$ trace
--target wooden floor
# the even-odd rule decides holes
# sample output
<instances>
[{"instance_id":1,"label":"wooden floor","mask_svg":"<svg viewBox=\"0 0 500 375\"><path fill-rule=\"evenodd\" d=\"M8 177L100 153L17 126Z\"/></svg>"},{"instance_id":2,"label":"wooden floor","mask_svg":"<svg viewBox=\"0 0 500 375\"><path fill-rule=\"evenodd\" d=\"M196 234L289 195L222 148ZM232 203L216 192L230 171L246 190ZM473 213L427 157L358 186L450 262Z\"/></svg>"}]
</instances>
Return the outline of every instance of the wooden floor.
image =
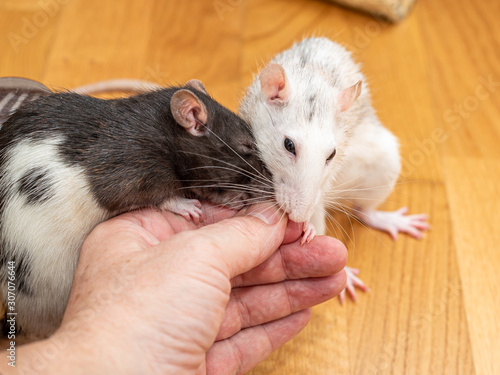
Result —
<instances>
[{"instance_id":1,"label":"wooden floor","mask_svg":"<svg viewBox=\"0 0 500 375\"><path fill-rule=\"evenodd\" d=\"M410 16L400 24L394 25L322 1L306 0L173 1L151 0L3 0L0 4L0 76L15 75L33 78L56 88L69 88L98 80L124 77L145 79L161 83L175 83L197 78L203 81L211 93L224 104L235 110L254 72L274 54L306 36L321 35L335 39L353 51L362 64L372 89L374 104L382 121L400 138L404 167L400 182L383 208L394 209L407 205L413 213L428 212L433 229L422 241L402 236L394 244L387 235L368 230L342 216L336 216L350 236L344 238L350 251L349 265L361 268L363 280L371 287L371 292L361 295L357 304L350 302L342 308L336 299L315 308L312 322L301 334L256 368L251 374L500 374L500 225L500 2L495 0L432 1L419 0ZM332 226L331 235L343 232Z\"/></svg>"}]
</instances>

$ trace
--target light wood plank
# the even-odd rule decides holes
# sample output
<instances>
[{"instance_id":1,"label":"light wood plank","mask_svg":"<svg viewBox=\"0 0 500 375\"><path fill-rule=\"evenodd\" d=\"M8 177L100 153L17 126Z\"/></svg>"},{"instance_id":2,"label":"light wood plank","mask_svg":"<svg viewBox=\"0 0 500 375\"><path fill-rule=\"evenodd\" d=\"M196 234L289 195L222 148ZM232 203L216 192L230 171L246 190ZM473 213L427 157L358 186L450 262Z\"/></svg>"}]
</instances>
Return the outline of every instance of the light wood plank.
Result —
<instances>
[{"instance_id":1,"label":"light wood plank","mask_svg":"<svg viewBox=\"0 0 500 375\"><path fill-rule=\"evenodd\" d=\"M62 7L58 33L54 36L52 53L47 56L47 68L44 77L44 81L58 88L71 88L96 81L117 78L126 78L149 79L144 58L151 30L150 15L152 11L151 7L144 7L142 3L128 0L124 1L118 7L116 2L91 0L87 1L77 0L70 0Z\"/></svg>"},{"instance_id":2,"label":"light wood plank","mask_svg":"<svg viewBox=\"0 0 500 375\"><path fill-rule=\"evenodd\" d=\"M148 51L146 55L149 63L160 67L165 74L165 81L171 84L183 83L193 78L199 79L206 85L207 89L217 100L231 109L236 111L240 96L241 54L242 49L241 38L243 13L244 9L244 3L218 2L228 7L215 6L217 2L191 0L174 3L158 1L154 4L151 21L154 26L151 33Z\"/></svg>"},{"instance_id":3,"label":"light wood plank","mask_svg":"<svg viewBox=\"0 0 500 375\"><path fill-rule=\"evenodd\" d=\"M0 71L0 76L15 76L28 77L37 80L42 80L46 59L51 49L51 42L56 30L62 7L57 4L51 9L40 5L41 3L33 0L20 2L11 0L0 3L0 28L1 32L0 45L1 56Z\"/></svg>"},{"instance_id":4,"label":"light wood plank","mask_svg":"<svg viewBox=\"0 0 500 375\"><path fill-rule=\"evenodd\" d=\"M429 50L428 80L432 86L432 101L438 128L443 129L446 136L440 144L442 149L449 155L466 157L473 156L499 157L500 127L498 120L500 113L500 59L497 52L500 48L500 31L498 22L494 21L500 13L500 3L495 1L478 2L464 1L460 7L453 6L453 1L449 1L440 9L434 1L422 6L421 29ZM437 30L442 30L441 37L437 37Z\"/></svg>"},{"instance_id":5,"label":"light wood plank","mask_svg":"<svg viewBox=\"0 0 500 375\"><path fill-rule=\"evenodd\" d=\"M498 374L500 370L500 362L498 356L500 352L500 298L498 293L500 261L499 251L500 235L498 224L500 220L500 207L498 179L500 175L500 159L458 158L450 157L445 159L446 187L453 219L453 235L458 256L467 320L469 328L475 367L478 374Z\"/></svg>"}]
</instances>

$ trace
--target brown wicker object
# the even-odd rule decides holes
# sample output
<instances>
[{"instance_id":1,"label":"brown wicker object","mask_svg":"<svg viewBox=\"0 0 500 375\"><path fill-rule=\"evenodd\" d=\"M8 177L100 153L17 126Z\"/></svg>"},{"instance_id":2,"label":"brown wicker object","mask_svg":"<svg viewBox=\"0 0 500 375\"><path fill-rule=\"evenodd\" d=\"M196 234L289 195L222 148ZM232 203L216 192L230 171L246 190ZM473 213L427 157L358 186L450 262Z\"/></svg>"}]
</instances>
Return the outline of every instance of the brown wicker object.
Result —
<instances>
[{"instance_id":1,"label":"brown wicker object","mask_svg":"<svg viewBox=\"0 0 500 375\"><path fill-rule=\"evenodd\" d=\"M375 16L381 16L393 22L398 22L407 16L416 0L329 0L341 5L367 12Z\"/></svg>"}]
</instances>

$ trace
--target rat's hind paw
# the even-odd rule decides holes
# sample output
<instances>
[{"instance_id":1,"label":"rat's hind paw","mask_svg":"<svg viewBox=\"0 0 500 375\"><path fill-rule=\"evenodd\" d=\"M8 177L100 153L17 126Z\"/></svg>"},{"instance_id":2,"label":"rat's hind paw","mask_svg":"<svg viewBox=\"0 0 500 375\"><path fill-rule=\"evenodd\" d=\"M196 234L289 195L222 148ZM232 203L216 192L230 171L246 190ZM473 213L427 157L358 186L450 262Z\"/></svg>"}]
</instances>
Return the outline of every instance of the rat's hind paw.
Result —
<instances>
[{"instance_id":1,"label":"rat's hind paw","mask_svg":"<svg viewBox=\"0 0 500 375\"><path fill-rule=\"evenodd\" d=\"M357 300L356 287L365 292L370 289L364 284L362 280L356 276L361 272L357 269L352 268L348 267L345 267L347 278L346 287L339 295L339 300L341 304L344 304L346 291L348 292L352 300L356 302Z\"/></svg>"},{"instance_id":2,"label":"rat's hind paw","mask_svg":"<svg viewBox=\"0 0 500 375\"><path fill-rule=\"evenodd\" d=\"M192 220L194 224L199 224L203 214L201 207L202 207L201 203L195 199L190 199L177 197L173 197L162 204L161 208L183 216L186 220L190 221Z\"/></svg>"},{"instance_id":3,"label":"rat's hind paw","mask_svg":"<svg viewBox=\"0 0 500 375\"><path fill-rule=\"evenodd\" d=\"M423 233L431 227L427 220L428 218L426 214L422 214L406 215L408 211L408 208L404 207L392 212L388 212L372 210L366 211L359 211L355 214L359 219L372 228L381 230L389 233L393 240L396 240L399 232L405 233L417 239L423 238Z\"/></svg>"},{"instance_id":4,"label":"rat's hind paw","mask_svg":"<svg viewBox=\"0 0 500 375\"><path fill-rule=\"evenodd\" d=\"M312 224L308 221L303 223L303 234L301 240L301 245L308 243L316 236L317 232L313 224Z\"/></svg>"}]
</instances>

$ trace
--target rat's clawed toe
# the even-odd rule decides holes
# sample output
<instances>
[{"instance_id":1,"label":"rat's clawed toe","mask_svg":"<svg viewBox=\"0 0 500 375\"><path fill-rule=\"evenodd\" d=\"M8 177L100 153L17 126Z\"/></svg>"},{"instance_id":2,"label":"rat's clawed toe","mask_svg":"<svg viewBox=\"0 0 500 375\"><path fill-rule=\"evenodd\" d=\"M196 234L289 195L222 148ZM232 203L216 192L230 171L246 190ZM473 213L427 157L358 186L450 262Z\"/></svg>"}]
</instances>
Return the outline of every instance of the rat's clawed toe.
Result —
<instances>
[{"instance_id":1,"label":"rat's clawed toe","mask_svg":"<svg viewBox=\"0 0 500 375\"><path fill-rule=\"evenodd\" d=\"M316 236L317 232L313 224L312 224L308 221L303 223L303 234L301 240L301 245L311 242L314 237Z\"/></svg>"},{"instance_id":2,"label":"rat's clawed toe","mask_svg":"<svg viewBox=\"0 0 500 375\"><path fill-rule=\"evenodd\" d=\"M184 202L185 204L182 215L186 218L187 221L192 220L194 224L199 224L202 218L203 213L201 208L201 204L198 200L194 199L188 199Z\"/></svg>"},{"instance_id":3,"label":"rat's clawed toe","mask_svg":"<svg viewBox=\"0 0 500 375\"><path fill-rule=\"evenodd\" d=\"M349 267L345 267L346 277L347 275L346 287L339 295L339 300L342 305L345 300L346 291L348 292L352 300L356 302L357 300L356 287L364 292L369 291L369 289L360 278L356 276L361 272L357 269Z\"/></svg>"},{"instance_id":4,"label":"rat's clawed toe","mask_svg":"<svg viewBox=\"0 0 500 375\"><path fill-rule=\"evenodd\" d=\"M193 221L193 223L197 225L202 221L203 213L201 204L198 200L194 199L189 199L177 197L170 199L163 203L162 207L160 208L165 209L182 216L188 221Z\"/></svg>"},{"instance_id":5,"label":"rat's clawed toe","mask_svg":"<svg viewBox=\"0 0 500 375\"><path fill-rule=\"evenodd\" d=\"M356 214L360 220L372 228L381 230L389 233L392 239L396 241L398 232L407 234L417 239L421 239L423 236L425 231L431 228L430 224L427 222L428 216L425 214L419 214L407 215L408 207L404 207L392 212L379 211L373 210L360 211Z\"/></svg>"}]
</instances>

